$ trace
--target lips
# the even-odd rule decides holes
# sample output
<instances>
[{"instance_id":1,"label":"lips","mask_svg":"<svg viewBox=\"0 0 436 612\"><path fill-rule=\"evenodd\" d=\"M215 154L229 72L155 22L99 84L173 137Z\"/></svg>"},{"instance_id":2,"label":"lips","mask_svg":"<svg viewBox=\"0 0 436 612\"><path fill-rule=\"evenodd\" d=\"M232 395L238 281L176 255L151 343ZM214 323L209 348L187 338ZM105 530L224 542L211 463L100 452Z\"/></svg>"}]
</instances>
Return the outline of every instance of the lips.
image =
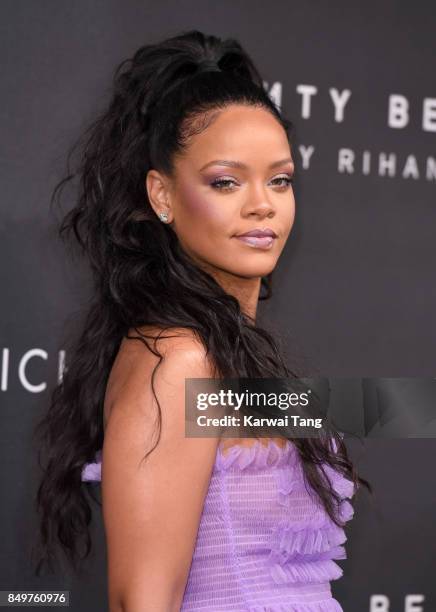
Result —
<instances>
[{"instance_id":1,"label":"lips","mask_svg":"<svg viewBox=\"0 0 436 612\"><path fill-rule=\"evenodd\" d=\"M275 232L269 228L264 229L260 230L259 229L251 230L243 234L235 235L235 238L251 247L258 248L266 250L271 248L274 242L274 240L277 236Z\"/></svg>"},{"instance_id":2,"label":"lips","mask_svg":"<svg viewBox=\"0 0 436 612\"><path fill-rule=\"evenodd\" d=\"M268 228L264 228L266 229L257 229L251 230L245 233L236 235L236 237L257 237L261 238L266 237L270 237L274 238L278 236L276 234L272 229Z\"/></svg>"}]
</instances>

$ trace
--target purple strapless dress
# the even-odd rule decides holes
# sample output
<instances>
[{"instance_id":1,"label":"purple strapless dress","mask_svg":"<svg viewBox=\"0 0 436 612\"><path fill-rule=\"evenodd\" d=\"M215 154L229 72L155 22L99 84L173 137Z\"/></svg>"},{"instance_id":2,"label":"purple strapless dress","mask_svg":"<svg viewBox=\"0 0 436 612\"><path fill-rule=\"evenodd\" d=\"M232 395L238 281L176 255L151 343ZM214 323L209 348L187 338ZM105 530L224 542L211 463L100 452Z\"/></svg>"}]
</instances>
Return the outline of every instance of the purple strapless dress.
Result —
<instances>
[{"instance_id":1,"label":"purple strapless dress","mask_svg":"<svg viewBox=\"0 0 436 612\"><path fill-rule=\"evenodd\" d=\"M295 445L288 440L283 448L270 440L267 446L256 440L250 448L236 445L223 451L219 445L199 526L193 558L180 612L343 612L341 605L332 597L330 581L340 578L343 572L335 560L347 558L344 545L347 538L344 529L335 525L304 481L301 462ZM340 513L343 523L352 518L354 510L349 500L354 494L354 484L326 465L324 470L341 498ZM95 463L85 464L81 480L101 480L101 451L98 451Z\"/></svg>"}]
</instances>

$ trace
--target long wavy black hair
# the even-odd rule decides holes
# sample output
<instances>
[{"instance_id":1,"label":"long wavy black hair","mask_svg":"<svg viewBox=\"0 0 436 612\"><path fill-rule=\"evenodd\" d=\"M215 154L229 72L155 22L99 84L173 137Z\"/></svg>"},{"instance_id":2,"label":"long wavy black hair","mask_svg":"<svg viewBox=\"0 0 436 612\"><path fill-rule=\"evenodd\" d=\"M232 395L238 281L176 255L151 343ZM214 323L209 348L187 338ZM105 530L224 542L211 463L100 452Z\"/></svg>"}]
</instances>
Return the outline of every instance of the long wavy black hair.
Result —
<instances>
[{"instance_id":1,"label":"long wavy black hair","mask_svg":"<svg viewBox=\"0 0 436 612\"><path fill-rule=\"evenodd\" d=\"M36 433L40 436L39 463L43 471L35 502L40 516L37 575L46 561L51 568L59 545L75 568L80 559L88 556L92 547L89 526L93 516L88 489L93 485L80 481L84 463L91 462L103 444L103 406L107 380L123 337L139 338L162 360L156 346L139 328L150 325L165 332L175 328L188 328L198 337L211 357L218 377L229 378L295 377L282 356L278 341L243 313L236 298L228 294L209 274L198 268L182 249L173 229L159 220L148 201L145 178L151 167L173 176L175 155L183 153L192 137L206 129L212 114L234 103L261 107L271 113L283 127L290 143L291 122L284 118L265 90L261 76L250 58L236 40L217 38L192 29L158 43L143 46L129 59L122 62L115 71L112 97L107 107L70 150L67 175L55 187L51 203L58 201L65 185L77 178L78 201L61 219L59 233L62 238L70 237L87 258L92 271L93 293L81 330L69 349L62 380L54 389L48 410L37 426ZM333 433L338 447L336 453L328 440L317 438L295 439L306 477L332 519L338 524L337 506L338 498L320 466L324 461L354 482L371 486L356 473L340 434ZM260 300L271 297L270 275L262 278ZM71 158L79 150L76 167L71 171ZM133 328L139 335L128 336Z\"/></svg>"}]
</instances>

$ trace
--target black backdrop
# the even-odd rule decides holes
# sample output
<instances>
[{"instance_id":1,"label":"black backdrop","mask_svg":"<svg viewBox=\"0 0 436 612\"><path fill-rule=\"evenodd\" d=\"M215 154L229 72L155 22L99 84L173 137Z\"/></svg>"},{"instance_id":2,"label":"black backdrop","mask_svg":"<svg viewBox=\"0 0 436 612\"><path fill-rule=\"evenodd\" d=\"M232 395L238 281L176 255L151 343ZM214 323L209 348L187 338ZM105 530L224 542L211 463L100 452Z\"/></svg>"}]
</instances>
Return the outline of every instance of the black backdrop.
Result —
<instances>
[{"instance_id":1,"label":"black backdrop","mask_svg":"<svg viewBox=\"0 0 436 612\"><path fill-rule=\"evenodd\" d=\"M78 578L61 568L55 577L33 578L28 555L35 524L33 507L37 470L31 439L32 428L46 406L63 354L64 325L72 323L88 295L88 270L68 260L62 246L54 238L54 218L49 209L49 194L64 168L66 148L104 103L114 66L141 45L192 28L223 36L236 36L258 63L269 91L295 125L294 146L297 212L296 223L275 275L275 296L269 304L262 304L259 315L280 333L289 353L306 357L309 371L335 377L430 377L434 376L436 330L432 316L436 309L436 286L434 282L436 208L435 203L436 154L435 4L430 2L382 1L243 1L195 2L89 0L80 2L3 0L0 5L2 207L0 231L2 252L0 439L0 589L70 589L73 612L106 610L105 556L102 523L97 509L94 527L96 550ZM375 503L364 496L356 503L356 515L347 528L348 542L343 578L331 585L346 612L436 610L435 443L433 439L365 439L364 444L351 445L359 468L375 487Z\"/></svg>"}]
</instances>

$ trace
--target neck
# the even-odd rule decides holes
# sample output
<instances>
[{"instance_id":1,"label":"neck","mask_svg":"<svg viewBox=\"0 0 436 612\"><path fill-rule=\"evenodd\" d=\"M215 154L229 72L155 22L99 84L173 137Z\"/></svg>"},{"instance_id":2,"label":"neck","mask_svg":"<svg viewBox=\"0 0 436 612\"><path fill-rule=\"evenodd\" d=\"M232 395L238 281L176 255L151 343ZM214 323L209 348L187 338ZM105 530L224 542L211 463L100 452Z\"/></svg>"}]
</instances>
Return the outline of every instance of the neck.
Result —
<instances>
[{"instance_id":1,"label":"neck","mask_svg":"<svg viewBox=\"0 0 436 612\"><path fill-rule=\"evenodd\" d=\"M261 284L261 277L250 278L238 277L219 270L209 271L209 272L226 292L236 298L238 301L242 312L255 322L259 295Z\"/></svg>"}]
</instances>

